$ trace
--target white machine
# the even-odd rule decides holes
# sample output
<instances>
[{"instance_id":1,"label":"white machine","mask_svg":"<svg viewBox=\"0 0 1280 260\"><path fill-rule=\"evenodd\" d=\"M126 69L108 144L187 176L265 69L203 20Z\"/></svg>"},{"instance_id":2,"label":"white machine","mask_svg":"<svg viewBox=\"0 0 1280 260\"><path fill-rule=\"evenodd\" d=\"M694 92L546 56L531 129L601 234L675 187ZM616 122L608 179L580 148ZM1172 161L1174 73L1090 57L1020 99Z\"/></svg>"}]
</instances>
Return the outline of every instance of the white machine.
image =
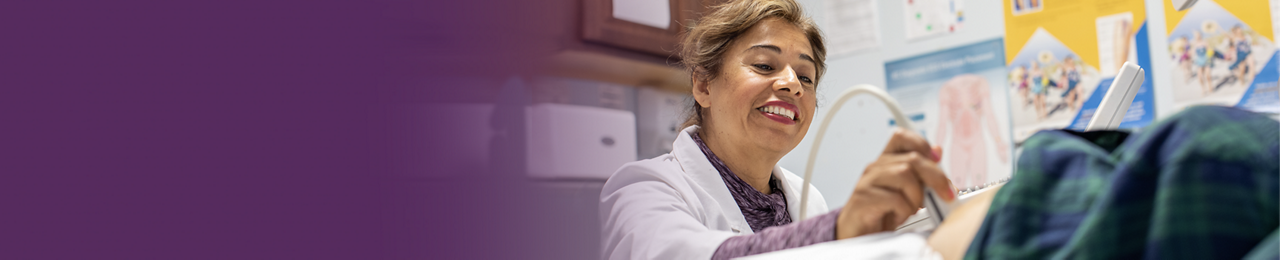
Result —
<instances>
[{"instance_id":1,"label":"white machine","mask_svg":"<svg viewBox=\"0 0 1280 260\"><path fill-rule=\"evenodd\" d=\"M1145 79L1143 68L1126 61L1115 79L1086 127L1086 131L1115 129L1120 125L1132 101ZM811 149L805 171L803 187L808 188L819 148L828 126L836 111L839 111L844 102L859 94L870 94L884 102L900 127L913 131L911 123L903 114L896 101L886 93L878 88L868 85L859 85L845 91L837 98L830 111L825 116L816 133L814 144ZM924 203L926 208L908 218L897 230L931 229L941 223L954 207L975 196L991 190L984 188L960 195L955 201L948 203L943 200L931 189L925 189ZM801 205L807 205L808 189L804 189L801 196ZM806 210L802 207L800 211L800 219L806 219Z\"/></svg>"},{"instance_id":2,"label":"white machine","mask_svg":"<svg viewBox=\"0 0 1280 260\"><path fill-rule=\"evenodd\" d=\"M1097 108L1093 116L1086 127L1086 131L1115 129L1120 125L1134 98L1145 80L1144 73L1144 69L1130 62L1125 62L1121 68L1119 74L1112 83L1106 94Z\"/></svg>"}]
</instances>

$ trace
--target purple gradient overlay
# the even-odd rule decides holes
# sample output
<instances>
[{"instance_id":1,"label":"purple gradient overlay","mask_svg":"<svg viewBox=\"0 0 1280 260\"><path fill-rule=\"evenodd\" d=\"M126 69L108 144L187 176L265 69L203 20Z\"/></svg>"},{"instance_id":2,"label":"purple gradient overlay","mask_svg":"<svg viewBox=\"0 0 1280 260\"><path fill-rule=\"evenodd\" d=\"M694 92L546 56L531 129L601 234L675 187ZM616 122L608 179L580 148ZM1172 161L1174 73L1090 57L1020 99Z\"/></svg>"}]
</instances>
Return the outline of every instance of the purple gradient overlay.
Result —
<instances>
[{"instance_id":1,"label":"purple gradient overlay","mask_svg":"<svg viewBox=\"0 0 1280 260\"><path fill-rule=\"evenodd\" d=\"M1 9L0 108L3 113L0 171L0 259L542 259L595 258L598 245L559 239L561 235L596 232L594 216L567 216L556 209L562 196L534 188L536 183L523 177L523 137L514 134L470 138L483 132L457 131L457 115L424 113L421 108L468 104L493 104L495 116L486 120L492 132L523 127L516 111L527 102L527 92L503 85L511 79L532 75L547 55L556 51L566 30L541 27L545 21L576 21L576 1L255 1L23 1L6 3ZM439 160L459 157L456 152L477 150L488 151L477 165Z\"/></svg>"}]
</instances>

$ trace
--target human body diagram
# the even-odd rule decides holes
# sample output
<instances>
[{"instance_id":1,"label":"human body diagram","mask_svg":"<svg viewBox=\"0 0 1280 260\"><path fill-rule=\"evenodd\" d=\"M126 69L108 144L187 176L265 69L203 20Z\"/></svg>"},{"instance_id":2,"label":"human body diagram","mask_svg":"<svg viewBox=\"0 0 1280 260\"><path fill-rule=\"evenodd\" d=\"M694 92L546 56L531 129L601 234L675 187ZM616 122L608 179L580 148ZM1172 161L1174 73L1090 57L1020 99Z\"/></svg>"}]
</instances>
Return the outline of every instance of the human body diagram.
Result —
<instances>
[{"instance_id":1,"label":"human body diagram","mask_svg":"<svg viewBox=\"0 0 1280 260\"><path fill-rule=\"evenodd\" d=\"M987 80L979 75L965 74L954 77L943 84L939 92L939 118L935 138L939 145L950 145L947 155L949 160L945 163L949 177L957 187L973 187L988 182L988 152L986 143L989 137L1001 162L1009 162L1009 147L1000 133L1000 128L990 98L990 87Z\"/></svg>"}]
</instances>

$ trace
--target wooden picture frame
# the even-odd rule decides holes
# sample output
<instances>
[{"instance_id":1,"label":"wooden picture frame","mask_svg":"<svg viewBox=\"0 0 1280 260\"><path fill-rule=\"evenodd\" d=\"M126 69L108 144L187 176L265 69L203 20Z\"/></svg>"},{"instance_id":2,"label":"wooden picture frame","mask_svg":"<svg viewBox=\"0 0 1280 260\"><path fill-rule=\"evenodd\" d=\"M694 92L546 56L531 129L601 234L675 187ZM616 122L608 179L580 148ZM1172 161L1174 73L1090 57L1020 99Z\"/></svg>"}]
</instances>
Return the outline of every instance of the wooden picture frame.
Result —
<instances>
[{"instance_id":1,"label":"wooden picture frame","mask_svg":"<svg viewBox=\"0 0 1280 260\"><path fill-rule=\"evenodd\" d=\"M612 17L612 0L583 0L583 40L660 56L666 58L678 58L675 54L679 35L684 32L688 23L697 19L707 7L706 2L716 2L712 0L668 0L671 11L671 19L668 28L662 29L623 20Z\"/></svg>"}]
</instances>

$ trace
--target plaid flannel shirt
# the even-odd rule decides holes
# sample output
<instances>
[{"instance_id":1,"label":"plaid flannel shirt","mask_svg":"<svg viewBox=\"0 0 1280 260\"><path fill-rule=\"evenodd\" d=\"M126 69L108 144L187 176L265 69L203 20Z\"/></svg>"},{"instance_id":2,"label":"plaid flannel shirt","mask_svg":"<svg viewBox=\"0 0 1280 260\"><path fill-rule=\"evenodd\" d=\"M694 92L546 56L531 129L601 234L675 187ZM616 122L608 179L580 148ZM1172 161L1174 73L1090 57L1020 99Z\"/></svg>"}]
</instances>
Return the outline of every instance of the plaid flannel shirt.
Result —
<instances>
[{"instance_id":1,"label":"plaid flannel shirt","mask_svg":"<svg viewBox=\"0 0 1280 260\"><path fill-rule=\"evenodd\" d=\"M1280 259L1280 242L1277 238L1280 200L1280 123L1265 116L1233 108L1204 106L1189 108L1134 135L1117 132L1094 132L1046 131L1035 134L1025 141L1015 176L996 195L984 221L968 250L965 259L1236 259L1243 258Z\"/></svg>"}]
</instances>

